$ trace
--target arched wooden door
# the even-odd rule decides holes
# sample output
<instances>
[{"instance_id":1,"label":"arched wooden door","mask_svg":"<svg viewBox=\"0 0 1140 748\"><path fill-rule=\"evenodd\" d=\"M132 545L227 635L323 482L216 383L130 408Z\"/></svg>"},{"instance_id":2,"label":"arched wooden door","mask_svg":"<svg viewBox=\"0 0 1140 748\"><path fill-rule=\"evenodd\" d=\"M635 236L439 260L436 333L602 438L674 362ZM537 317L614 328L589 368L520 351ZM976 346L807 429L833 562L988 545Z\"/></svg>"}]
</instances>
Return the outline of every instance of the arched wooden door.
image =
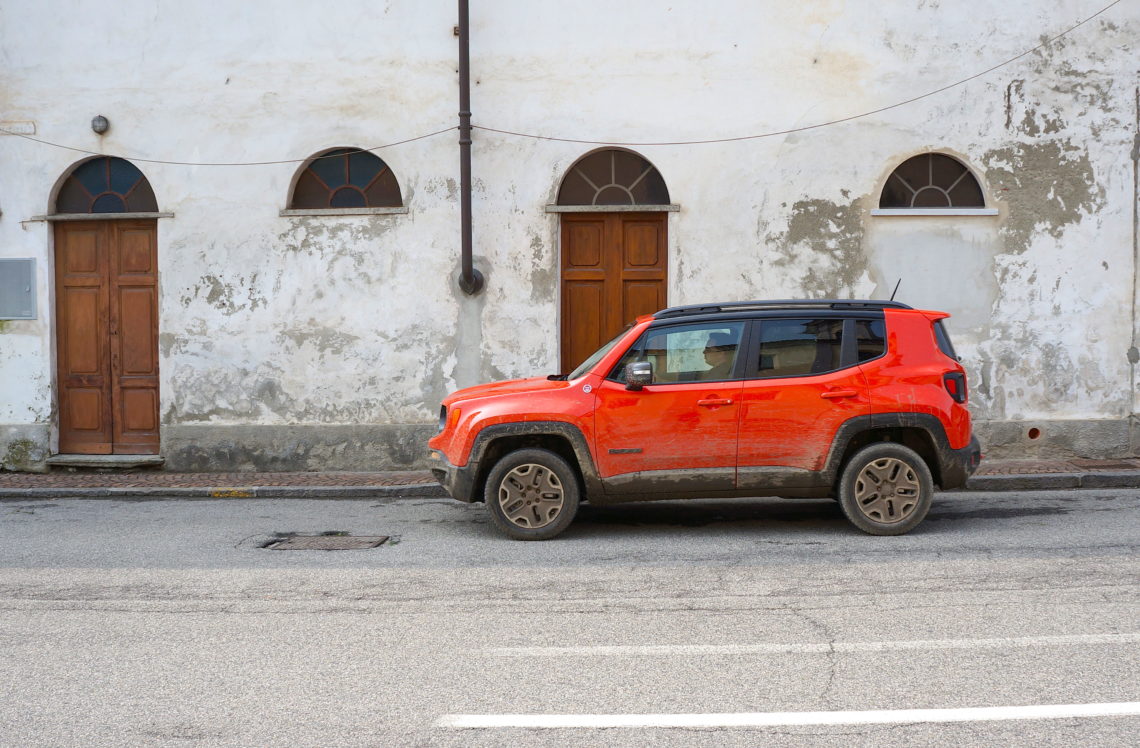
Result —
<instances>
[{"instance_id":1,"label":"arched wooden door","mask_svg":"<svg viewBox=\"0 0 1140 748\"><path fill-rule=\"evenodd\" d=\"M561 371L570 371L640 315L655 312L667 305L668 260L667 211L645 209L670 204L665 182L655 167L638 154L618 149L606 149L586 155L569 169L559 190L559 206L582 206L574 212L561 213Z\"/></svg>"},{"instance_id":2,"label":"arched wooden door","mask_svg":"<svg viewBox=\"0 0 1140 748\"><path fill-rule=\"evenodd\" d=\"M60 452L74 454L158 454L159 444L157 222L152 218L106 218L55 222L55 300ZM61 187L56 213L92 216L99 213L156 213L153 194L141 173L126 160L103 158L82 163Z\"/></svg>"}]
</instances>

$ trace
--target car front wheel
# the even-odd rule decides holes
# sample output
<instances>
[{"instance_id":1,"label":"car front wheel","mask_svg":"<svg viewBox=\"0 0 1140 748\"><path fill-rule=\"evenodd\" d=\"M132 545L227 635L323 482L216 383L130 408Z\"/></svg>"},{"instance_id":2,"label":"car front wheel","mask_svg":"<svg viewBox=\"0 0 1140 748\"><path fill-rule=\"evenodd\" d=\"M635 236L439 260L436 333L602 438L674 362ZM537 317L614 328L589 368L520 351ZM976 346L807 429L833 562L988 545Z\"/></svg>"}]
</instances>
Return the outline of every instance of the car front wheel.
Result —
<instances>
[{"instance_id":1,"label":"car front wheel","mask_svg":"<svg viewBox=\"0 0 1140 748\"><path fill-rule=\"evenodd\" d=\"M545 540L555 537L567 528L576 514L580 500L580 485L575 471L562 457L545 449L529 448L511 452L497 462L488 476L484 495L487 508L495 525L510 537L521 540Z\"/></svg>"},{"instance_id":2,"label":"car front wheel","mask_svg":"<svg viewBox=\"0 0 1140 748\"><path fill-rule=\"evenodd\" d=\"M875 535L899 535L910 531L924 519L931 505L933 493L933 482L929 468L923 459L913 450L900 444L881 442L862 448L846 462L840 480L838 498L842 511L850 522L862 531Z\"/></svg>"}]
</instances>

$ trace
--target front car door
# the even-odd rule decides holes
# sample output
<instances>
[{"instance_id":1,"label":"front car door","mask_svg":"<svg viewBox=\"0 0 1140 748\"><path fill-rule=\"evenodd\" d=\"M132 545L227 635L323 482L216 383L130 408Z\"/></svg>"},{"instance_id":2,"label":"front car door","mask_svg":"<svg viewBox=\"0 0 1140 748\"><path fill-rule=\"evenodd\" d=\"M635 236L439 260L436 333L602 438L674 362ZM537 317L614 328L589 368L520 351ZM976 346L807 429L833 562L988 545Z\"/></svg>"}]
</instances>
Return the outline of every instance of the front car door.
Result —
<instances>
[{"instance_id":1,"label":"front car door","mask_svg":"<svg viewBox=\"0 0 1140 748\"><path fill-rule=\"evenodd\" d=\"M818 472L823 469L837 431L847 419L870 414L866 380L859 367L854 320L821 312L793 317L768 317L758 320L754 328L741 401L738 478L739 489L772 489L776 486L805 487L818 482Z\"/></svg>"},{"instance_id":2,"label":"front car door","mask_svg":"<svg viewBox=\"0 0 1140 748\"><path fill-rule=\"evenodd\" d=\"M736 452L747 321L720 321L656 326L647 329L598 388L595 415L596 454L599 473L608 494L687 494L735 489ZM653 383L639 390L627 390L623 377L627 363L647 361L653 366Z\"/></svg>"}]
</instances>

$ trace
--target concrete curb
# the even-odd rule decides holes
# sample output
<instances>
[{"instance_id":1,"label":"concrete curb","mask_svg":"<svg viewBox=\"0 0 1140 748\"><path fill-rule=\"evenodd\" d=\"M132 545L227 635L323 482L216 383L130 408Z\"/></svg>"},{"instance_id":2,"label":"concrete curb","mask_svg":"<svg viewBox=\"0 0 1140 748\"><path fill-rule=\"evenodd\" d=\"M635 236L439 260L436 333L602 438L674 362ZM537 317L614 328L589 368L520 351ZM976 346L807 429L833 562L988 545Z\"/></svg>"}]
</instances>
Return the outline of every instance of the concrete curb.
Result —
<instances>
[{"instance_id":1,"label":"concrete curb","mask_svg":"<svg viewBox=\"0 0 1140 748\"><path fill-rule=\"evenodd\" d=\"M388 499L432 497L439 498L448 496L442 486L430 484L410 484L390 486L268 486L234 487L126 487L74 488L55 487L14 489L0 489L0 500L57 499L159 499L166 498L189 499L371 499L384 498Z\"/></svg>"},{"instance_id":2,"label":"concrete curb","mask_svg":"<svg viewBox=\"0 0 1140 748\"><path fill-rule=\"evenodd\" d=\"M1140 488L1140 471L1107 471L1091 473L1053 473L1031 474L989 475L974 476L969 479L964 489L958 490L979 491L1047 490L1064 489L1112 488Z\"/></svg>"}]
</instances>

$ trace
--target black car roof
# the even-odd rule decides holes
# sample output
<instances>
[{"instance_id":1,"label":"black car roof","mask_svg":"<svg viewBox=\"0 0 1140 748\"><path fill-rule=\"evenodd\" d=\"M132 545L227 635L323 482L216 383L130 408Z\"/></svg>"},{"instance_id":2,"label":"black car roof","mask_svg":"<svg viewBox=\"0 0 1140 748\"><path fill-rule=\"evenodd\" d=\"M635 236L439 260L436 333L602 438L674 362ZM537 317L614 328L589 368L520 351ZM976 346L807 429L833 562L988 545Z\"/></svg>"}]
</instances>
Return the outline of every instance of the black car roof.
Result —
<instances>
[{"instance_id":1,"label":"black car roof","mask_svg":"<svg viewBox=\"0 0 1140 748\"><path fill-rule=\"evenodd\" d=\"M710 303L670 307L659 311L653 315L654 319L670 319L686 317L714 315L722 313L763 312L786 310L823 310L874 311L887 308L898 309L912 309L909 305L893 301L871 300L859 300L822 299L818 300L762 300Z\"/></svg>"}]
</instances>

